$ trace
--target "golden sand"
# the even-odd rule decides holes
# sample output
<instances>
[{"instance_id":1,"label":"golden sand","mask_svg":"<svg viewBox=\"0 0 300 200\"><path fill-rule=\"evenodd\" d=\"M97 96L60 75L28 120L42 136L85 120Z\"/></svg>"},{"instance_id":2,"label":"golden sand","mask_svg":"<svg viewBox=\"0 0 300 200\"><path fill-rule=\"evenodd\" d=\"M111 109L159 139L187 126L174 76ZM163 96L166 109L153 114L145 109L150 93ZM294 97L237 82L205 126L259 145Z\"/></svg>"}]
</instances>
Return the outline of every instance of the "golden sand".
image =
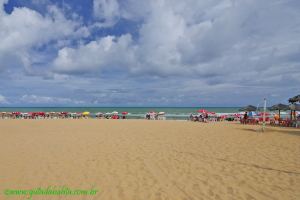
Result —
<instances>
[{"instance_id":1,"label":"golden sand","mask_svg":"<svg viewBox=\"0 0 300 200\"><path fill-rule=\"evenodd\" d=\"M300 199L300 130L285 128L268 128L265 133L257 132L258 126L244 125L229 123L199 123L179 121L110 120L0 120L0 199L26 199L22 196L12 196L8 197L3 194L4 189L29 189L43 187L64 185L73 189L85 189L93 187L100 190L96 196L33 196L33 199L77 199L122 200L202 200L218 199L239 200L263 199L294 200Z\"/></svg>"}]
</instances>

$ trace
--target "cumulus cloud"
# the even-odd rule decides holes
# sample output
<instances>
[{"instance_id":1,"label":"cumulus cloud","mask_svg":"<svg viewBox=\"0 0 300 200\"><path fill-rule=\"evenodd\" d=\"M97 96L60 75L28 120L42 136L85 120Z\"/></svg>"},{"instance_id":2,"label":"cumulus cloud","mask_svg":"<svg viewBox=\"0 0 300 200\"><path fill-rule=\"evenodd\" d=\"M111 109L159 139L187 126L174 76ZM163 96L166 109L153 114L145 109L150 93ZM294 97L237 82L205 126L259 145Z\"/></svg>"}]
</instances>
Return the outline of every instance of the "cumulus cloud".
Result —
<instances>
[{"instance_id":1,"label":"cumulus cloud","mask_svg":"<svg viewBox=\"0 0 300 200\"><path fill-rule=\"evenodd\" d=\"M0 72L9 69L10 75L14 74L13 68L22 67L43 79L52 80L52 87L57 87L58 83L69 86L59 89L61 94L65 90L74 95L71 91L78 89L91 95L92 102L105 103L111 101L117 104L125 100L137 103L135 96L155 102L161 102L177 104L186 100L190 103L196 103L200 97L206 102L215 102L220 99L229 104L235 96L237 100L241 96L250 99L260 96L291 96L299 90L294 86L299 85L300 69L300 61L299 57L300 49L300 18L299 2L295 0L287 1L276 0L272 1L247 0L243 1L227 0L188 0L184 1L176 0L146 0L142 1L128 0L121 1L115 0L94 0L90 19L86 25L66 18L59 8L55 6L49 6L44 16L29 8L15 8L10 15L1 10L0 27L0 35L4 42L0 44L0 60L5 64L0 64ZM104 87L107 82L111 85L117 78L119 82L113 86L120 89L126 88L127 93L119 96ZM103 98L90 94L86 89L98 87L107 92L101 93ZM39 48L46 49L44 56L40 53ZM55 43L54 47L49 48L49 43ZM133 24L134 30L126 29ZM65 77L59 80L54 77ZM140 85L140 89L136 89L136 85Z\"/></svg>"},{"instance_id":2,"label":"cumulus cloud","mask_svg":"<svg viewBox=\"0 0 300 200\"><path fill-rule=\"evenodd\" d=\"M141 8L141 2L127 0L129 5L119 9L117 1L95 1L93 5L103 8L108 5L108 14L102 11L102 18L110 18L120 12L122 17L130 19L144 19L139 32L139 36L136 41L127 40L125 48L112 40L121 40L125 37L107 36L75 48L67 48L61 49L54 63L57 71L69 73L73 71L93 72L97 69L109 68L114 65L116 58L120 57L125 60L121 65L128 69L128 73L162 76L178 75L208 77L216 77L215 81L207 80L212 83L234 78L226 72L233 71L239 74L240 78L234 76L235 79L244 79L246 73L249 80L262 75L267 75L269 69L274 69L273 74L278 71L277 77L282 75L282 64L298 73L297 68L299 64L283 58L289 55L296 55L299 51L300 40L297 36L299 32L298 22L289 19L300 17L296 9L289 3L268 1L263 2L257 1L247 1L239 2L230 0L216 1L198 1L194 0L182 1L142 1L147 4L142 13L134 12L134 9ZM111 43L114 48L106 50ZM127 53L128 59L124 58ZM276 27L281 27L279 31ZM117 51L111 49L119 49ZM130 62L126 62L129 58Z\"/></svg>"},{"instance_id":3,"label":"cumulus cloud","mask_svg":"<svg viewBox=\"0 0 300 200\"><path fill-rule=\"evenodd\" d=\"M100 21L96 23L96 26L101 27L109 27L115 24L120 17L120 15L119 4L117 0L94 0L93 3L93 12L96 19Z\"/></svg>"},{"instance_id":4,"label":"cumulus cloud","mask_svg":"<svg viewBox=\"0 0 300 200\"><path fill-rule=\"evenodd\" d=\"M62 73L77 73L94 72L98 71L107 67L114 68L121 68L124 66L128 66L134 58L133 57L132 39L130 35L124 35L120 37L109 36L105 37L98 40L90 42L84 45L81 45L77 48L65 48L61 49L58 53L58 57L54 61L54 71Z\"/></svg>"},{"instance_id":5,"label":"cumulus cloud","mask_svg":"<svg viewBox=\"0 0 300 200\"><path fill-rule=\"evenodd\" d=\"M34 52L33 48L39 48L51 42L57 42L68 37L85 37L89 34L85 27L74 21L66 19L61 11L57 7L52 5L53 6L48 6L48 11L44 16L34 10L24 7L14 8L11 14L7 14L2 7L1 9L0 28L1 46L0 44L0 58L6 61L0 64L0 69L14 67L22 66L26 69L29 69L34 61L32 54Z\"/></svg>"}]
</instances>

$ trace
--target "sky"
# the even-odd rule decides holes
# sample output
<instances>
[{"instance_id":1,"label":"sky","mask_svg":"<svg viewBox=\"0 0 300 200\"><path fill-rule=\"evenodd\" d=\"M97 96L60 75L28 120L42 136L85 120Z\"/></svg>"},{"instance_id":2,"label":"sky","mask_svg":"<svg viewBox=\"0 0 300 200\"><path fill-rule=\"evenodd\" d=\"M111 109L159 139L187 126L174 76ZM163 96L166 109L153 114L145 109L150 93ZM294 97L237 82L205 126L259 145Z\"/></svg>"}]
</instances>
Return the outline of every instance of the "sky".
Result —
<instances>
[{"instance_id":1,"label":"sky","mask_svg":"<svg viewBox=\"0 0 300 200\"><path fill-rule=\"evenodd\" d=\"M294 0L137 0L66 0L62 1L50 0L0 0L0 107L25 106L192 106L225 106L262 105L263 99L267 97L268 104L287 103L288 98L300 94L300 0Z\"/></svg>"}]
</instances>

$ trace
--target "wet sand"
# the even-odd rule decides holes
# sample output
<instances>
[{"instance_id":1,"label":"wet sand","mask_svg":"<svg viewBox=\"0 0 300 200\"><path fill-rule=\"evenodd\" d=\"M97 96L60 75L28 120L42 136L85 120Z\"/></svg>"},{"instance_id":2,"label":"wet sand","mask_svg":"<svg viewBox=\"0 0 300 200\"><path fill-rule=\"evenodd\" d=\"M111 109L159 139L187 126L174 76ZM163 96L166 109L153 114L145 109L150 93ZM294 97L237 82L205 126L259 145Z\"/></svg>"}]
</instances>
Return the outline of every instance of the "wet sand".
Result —
<instances>
[{"instance_id":1,"label":"wet sand","mask_svg":"<svg viewBox=\"0 0 300 200\"><path fill-rule=\"evenodd\" d=\"M241 200L263 199L293 200L300 199L300 129L280 128L268 128L265 133L257 132L258 126L245 125L230 123L211 123L207 124L181 121L110 120L0 120L0 199L26 199L22 196L12 196L8 197L3 194L4 189L28 189L52 186L66 186L72 189L88 189L93 187L99 190L96 196L33 196L33 199L86 199L119 200L208 200L212 199Z\"/></svg>"}]
</instances>

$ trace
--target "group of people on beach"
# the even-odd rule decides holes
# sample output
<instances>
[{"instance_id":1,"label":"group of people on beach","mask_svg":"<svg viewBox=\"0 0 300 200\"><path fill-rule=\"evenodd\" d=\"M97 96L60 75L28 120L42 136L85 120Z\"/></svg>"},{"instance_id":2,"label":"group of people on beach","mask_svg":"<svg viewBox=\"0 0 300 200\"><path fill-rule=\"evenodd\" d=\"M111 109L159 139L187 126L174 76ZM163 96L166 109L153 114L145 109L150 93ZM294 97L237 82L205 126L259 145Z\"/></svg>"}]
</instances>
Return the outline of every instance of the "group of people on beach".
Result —
<instances>
[{"instance_id":1,"label":"group of people on beach","mask_svg":"<svg viewBox=\"0 0 300 200\"><path fill-rule=\"evenodd\" d=\"M195 116L192 114L190 114L189 119L190 121L199 122L207 122L208 120L208 114L206 113L202 113L204 114L195 115Z\"/></svg>"},{"instance_id":2,"label":"group of people on beach","mask_svg":"<svg viewBox=\"0 0 300 200\"><path fill-rule=\"evenodd\" d=\"M209 116L208 114L204 114L196 115L190 114L189 118L188 119L189 121L198 122L205 122L203 123L212 122L217 122L226 120L229 121L231 120L227 120L229 119L225 117L227 116Z\"/></svg>"}]
</instances>

